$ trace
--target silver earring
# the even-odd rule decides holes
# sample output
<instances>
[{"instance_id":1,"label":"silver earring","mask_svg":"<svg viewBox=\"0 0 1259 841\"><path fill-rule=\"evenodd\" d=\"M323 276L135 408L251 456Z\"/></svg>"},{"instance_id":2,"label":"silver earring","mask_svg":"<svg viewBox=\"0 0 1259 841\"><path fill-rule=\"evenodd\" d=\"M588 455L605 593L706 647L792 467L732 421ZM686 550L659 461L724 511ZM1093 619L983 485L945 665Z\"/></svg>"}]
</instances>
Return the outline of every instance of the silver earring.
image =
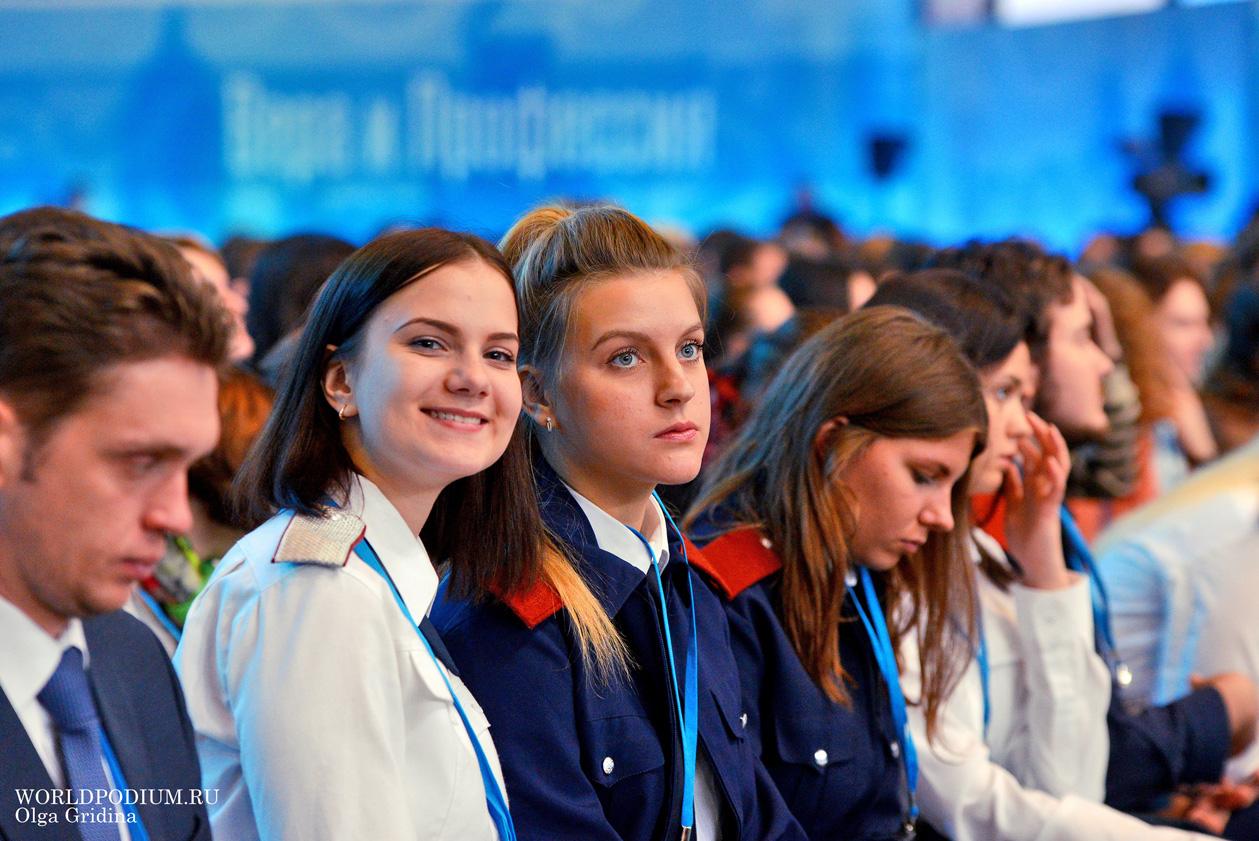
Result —
<instances>
[{"instance_id":1,"label":"silver earring","mask_svg":"<svg viewBox=\"0 0 1259 841\"><path fill-rule=\"evenodd\" d=\"M553 421L551 417L547 416L545 420L545 425L548 432L551 432L553 429Z\"/></svg>"},{"instance_id":2,"label":"silver earring","mask_svg":"<svg viewBox=\"0 0 1259 841\"><path fill-rule=\"evenodd\" d=\"M338 419L343 422L345 417L345 412L348 404L343 403L338 411Z\"/></svg>"}]
</instances>

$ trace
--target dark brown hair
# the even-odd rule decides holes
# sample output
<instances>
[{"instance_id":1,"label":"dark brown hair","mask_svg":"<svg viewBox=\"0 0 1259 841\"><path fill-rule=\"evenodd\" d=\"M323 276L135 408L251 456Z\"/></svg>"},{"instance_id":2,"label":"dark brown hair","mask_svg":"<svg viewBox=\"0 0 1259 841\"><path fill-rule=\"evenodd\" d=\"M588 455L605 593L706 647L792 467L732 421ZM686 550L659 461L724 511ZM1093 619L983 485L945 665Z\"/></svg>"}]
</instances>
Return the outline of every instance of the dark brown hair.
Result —
<instances>
[{"instance_id":1,"label":"dark brown hair","mask_svg":"<svg viewBox=\"0 0 1259 841\"><path fill-rule=\"evenodd\" d=\"M322 377L330 360L354 357L370 317L387 298L443 265L479 260L502 274L505 283L512 285L512 272L497 250L479 237L433 228L388 233L354 252L332 274L316 299L279 387L274 410L237 481L237 505L246 522L256 523L282 507L318 517L326 512L323 502L330 492L347 494L355 466L344 444L337 412L326 402ZM487 469L449 484L439 495L420 535L434 561L450 563L452 592L455 597L482 596L495 587L513 588L534 581L542 562L544 539L522 428L518 425L503 456Z\"/></svg>"},{"instance_id":2,"label":"dark brown hair","mask_svg":"<svg viewBox=\"0 0 1259 841\"><path fill-rule=\"evenodd\" d=\"M1062 256L1048 253L1036 243L1025 240L1011 239L992 243L973 241L962 246L941 251L932 258L932 267L957 269L1004 290L1025 313L1027 320L1026 339L1033 361L1042 367L1046 362L1052 318L1051 304L1069 304L1074 298L1073 278L1074 270L1070 262Z\"/></svg>"},{"instance_id":3,"label":"dark brown hair","mask_svg":"<svg viewBox=\"0 0 1259 841\"><path fill-rule=\"evenodd\" d=\"M838 645L846 575L852 564L848 547L855 525L855 501L839 479L844 468L878 437L939 439L970 429L976 434L972 456L982 451L987 430L986 413L977 375L948 334L898 307L874 307L846 316L811 338L787 360L738 436L710 472L688 522L706 510L721 506L723 520L760 529L783 561L781 594L786 632L806 669L828 696L841 703L847 699ZM952 509L956 527L949 533L932 532L921 551L885 574L885 605L895 646L906 633L917 633L928 732L933 734L940 705L964 671L974 635L974 593L967 551L967 471L952 487ZM831 420L847 418L819 447L819 435Z\"/></svg>"},{"instance_id":4,"label":"dark brown hair","mask_svg":"<svg viewBox=\"0 0 1259 841\"><path fill-rule=\"evenodd\" d=\"M59 419L73 413L101 385L103 371L118 364L178 355L217 368L225 359L231 324L214 291L192 280L190 268L176 249L152 236L71 211L54 208L36 208L0 218L0 392L11 401L37 440Z\"/></svg>"}]
</instances>

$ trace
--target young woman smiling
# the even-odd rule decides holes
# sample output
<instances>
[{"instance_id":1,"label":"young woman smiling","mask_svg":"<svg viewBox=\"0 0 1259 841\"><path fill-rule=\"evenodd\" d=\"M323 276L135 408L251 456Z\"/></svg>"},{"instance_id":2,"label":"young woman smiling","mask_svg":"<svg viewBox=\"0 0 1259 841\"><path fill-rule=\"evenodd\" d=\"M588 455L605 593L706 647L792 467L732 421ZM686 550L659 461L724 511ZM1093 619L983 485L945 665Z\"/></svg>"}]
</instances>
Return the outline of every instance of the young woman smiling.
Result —
<instances>
[{"instance_id":1,"label":"young woman smiling","mask_svg":"<svg viewBox=\"0 0 1259 841\"><path fill-rule=\"evenodd\" d=\"M501 244L516 270L524 337L520 357L527 416L535 447L535 474L544 520L596 598L585 602L568 598L547 584L499 589L499 598L481 603L457 598L440 603L433 613L466 681L484 705L502 755L513 811L522 838L594 841L672 841L678 839L761 841L802 837L747 743L735 665L719 600L693 568L697 556L653 494L656 485L687 482L697 474L709 426L708 388L703 355L705 287L679 254L639 218L615 207L596 206L573 210L549 206L527 214Z\"/></svg>"},{"instance_id":2,"label":"young woman smiling","mask_svg":"<svg viewBox=\"0 0 1259 841\"><path fill-rule=\"evenodd\" d=\"M216 835L234 839L515 839L495 751L484 716L452 668L445 648L426 616L439 584L435 563L446 564L454 591L472 592L547 576L542 534L522 437L514 436L522 399L516 368L518 320L510 269L491 245L479 239L434 228L387 235L355 252L334 272L317 298L270 417L239 481L241 501L254 519L270 518L227 553L189 614L176 660L197 735L205 785L221 792L210 813Z\"/></svg>"},{"instance_id":3,"label":"young woman smiling","mask_svg":"<svg viewBox=\"0 0 1259 841\"><path fill-rule=\"evenodd\" d=\"M690 522L723 593L740 671L750 736L792 811L813 840L912 838L916 813L917 747L908 734L895 646L914 628L921 640L918 668L926 675L925 714L931 722L965 666L971 622L971 581L955 523L966 521L965 479L972 456L981 448L986 425L978 381L948 335L907 313L885 308L852 314L826 327L795 351L766 390L737 439L713 468Z\"/></svg>"}]
</instances>

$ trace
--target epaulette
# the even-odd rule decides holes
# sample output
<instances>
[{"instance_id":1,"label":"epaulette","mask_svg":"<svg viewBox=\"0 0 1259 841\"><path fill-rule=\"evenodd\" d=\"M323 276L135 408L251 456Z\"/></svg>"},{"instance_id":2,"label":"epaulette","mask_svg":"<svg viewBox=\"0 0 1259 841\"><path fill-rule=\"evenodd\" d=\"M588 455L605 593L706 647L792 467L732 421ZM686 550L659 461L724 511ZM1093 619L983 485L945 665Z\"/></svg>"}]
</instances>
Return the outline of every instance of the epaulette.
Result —
<instances>
[{"instance_id":1,"label":"epaulette","mask_svg":"<svg viewBox=\"0 0 1259 841\"><path fill-rule=\"evenodd\" d=\"M561 610L564 605L558 593L550 583L539 579L533 586L515 591L507 596L495 590L497 597L531 630Z\"/></svg>"},{"instance_id":2,"label":"epaulette","mask_svg":"<svg viewBox=\"0 0 1259 841\"><path fill-rule=\"evenodd\" d=\"M273 563L311 564L329 567L344 567L356 545L365 534L366 526L361 518L350 512L332 509L322 516L295 514L283 532L272 560Z\"/></svg>"},{"instance_id":3,"label":"epaulette","mask_svg":"<svg viewBox=\"0 0 1259 841\"><path fill-rule=\"evenodd\" d=\"M783 564L767 539L758 530L749 527L728 532L705 546L702 552L697 550L690 557L691 564L706 573L727 600L732 600L745 590L781 569ZM693 550L688 542L688 552Z\"/></svg>"}]
</instances>

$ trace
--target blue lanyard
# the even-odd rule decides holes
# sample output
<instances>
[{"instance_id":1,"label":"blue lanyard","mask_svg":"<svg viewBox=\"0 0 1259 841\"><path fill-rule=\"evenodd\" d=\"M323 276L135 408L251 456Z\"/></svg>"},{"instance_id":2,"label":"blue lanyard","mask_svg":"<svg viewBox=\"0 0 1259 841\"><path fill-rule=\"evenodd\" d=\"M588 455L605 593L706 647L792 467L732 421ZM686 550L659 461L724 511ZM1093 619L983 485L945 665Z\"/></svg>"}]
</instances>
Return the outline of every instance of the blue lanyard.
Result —
<instances>
[{"instance_id":1,"label":"blue lanyard","mask_svg":"<svg viewBox=\"0 0 1259 841\"><path fill-rule=\"evenodd\" d=\"M1092 600L1095 630L1101 636L1100 652L1120 687L1127 687L1132 681L1131 671L1119 656L1110 619L1108 595L1085 539L1065 505L1061 508L1061 521L1064 538L1064 556L1069 569L1086 574L1090 580L1090 589Z\"/></svg>"},{"instance_id":2,"label":"blue lanyard","mask_svg":"<svg viewBox=\"0 0 1259 841\"><path fill-rule=\"evenodd\" d=\"M977 599L976 608L976 628L978 636L978 646L975 654L980 674L983 699L983 719L984 737L986 742L991 716L990 673L989 654L983 620L981 599Z\"/></svg>"},{"instance_id":3,"label":"blue lanyard","mask_svg":"<svg viewBox=\"0 0 1259 841\"><path fill-rule=\"evenodd\" d=\"M141 587L137 585L135 592L151 611L163 627L174 639L177 644L182 637L182 631L166 613L158 601Z\"/></svg>"},{"instance_id":4,"label":"blue lanyard","mask_svg":"<svg viewBox=\"0 0 1259 841\"><path fill-rule=\"evenodd\" d=\"M912 828L917 819L919 812L916 802L916 792L918 777L918 764L916 750L908 725L906 704L899 680L899 672L890 637L869 570L865 567L858 567L862 592L866 602L863 606L861 595L852 586L848 588L870 640L878 666L887 687L894 722L898 732L908 795L909 819L908 830Z\"/></svg>"},{"instance_id":5,"label":"blue lanyard","mask_svg":"<svg viewBox=\"0 0 1259 841\"><path fill-rule=\"evenodd\" d=\"M149 837L141 819L136 804L130 802L129 794L130 790L124 777L120 763L102 725L100 729L100 743L103 755L109 768L114 788L122 794L122 802L121 806L126 816L134 816L134 821L128 817L127 826L131 841L149 841Z\"/></svg>"},{"instance_id":6,"label":"blue lanyard","mask_svg":"<svg viewBox=\"0 0 1259 841\"><path fill-rule=\"evenodd\" d=\"M636 529L626 526L642 543L649 556L661 605L667 657L677 714L683 730L682 744L684 768L681 822L684 840L689 837L694 826L694 788L696 769L698 737L698 634L693 583L684 541L682 543L682 562L687 570L687 580L690 603L691 631L687 642L685 672L685 695L679 688L671 630L668 615L668 606L657 557L648 540ZM653 497L671 527L681 535L664 505L653 491Z\"/></svg>"},{"instance_id":7,"label":"blue lanyard","mask_svg":"<svg viewBox=\"0 0 1259 841\"><path fill-rule=\"evenodd\" d=\"M505 797L482 746L445 671L406 605L395 584L378 557L366 540L360 540L353 551L386 581L397 604L408 622L414 630L431 658L449 693L476 755L486 795L487 808L498 832L501 841L516 841L516 835Z\"/></svg>"}]
</instances>

